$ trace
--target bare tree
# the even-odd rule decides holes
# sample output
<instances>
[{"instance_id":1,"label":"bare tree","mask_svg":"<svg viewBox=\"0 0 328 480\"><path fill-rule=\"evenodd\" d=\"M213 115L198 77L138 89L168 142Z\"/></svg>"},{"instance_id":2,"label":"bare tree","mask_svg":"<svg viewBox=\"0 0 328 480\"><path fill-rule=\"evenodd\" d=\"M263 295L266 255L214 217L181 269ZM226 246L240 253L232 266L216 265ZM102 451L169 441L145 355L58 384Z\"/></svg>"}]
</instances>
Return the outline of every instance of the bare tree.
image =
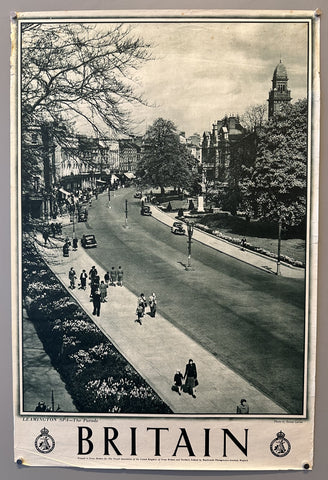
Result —
<instances>
[{"instance_id":1,"label":"bare tree","mask_svg":"<svg viewBox=\"0 0 328 480\"><path fill-rule=\"evenodd\" d=\"M267 112L267 104L259 104L255 105L249 106L245 112L241 117L241 122L244 127L250 132L255 132L256 128L261 127L265 124Z\"/></svg>"},{"instance_id":2,"label":"bare tree","mask_svg":"<svg viewBox=\"0 0 328 480\"><path fill-rule=\"evenodd\" d=\"M133 79L133 71L150 58L149 46L140 39L134 37L129 26L119 24L110 25L102 24L96 25L86 24L64 23L59 25L55 24L31 24L23 25L22 37L21 84L22 114L23 125L47 122L60 122L72 119L74 115L85 119L95 130L99 130L99 120L114 130L127 131L129 127L128 118L128 103L143 102L141 97L135 93L135 85Z\"/></svg>"}]
</instances>

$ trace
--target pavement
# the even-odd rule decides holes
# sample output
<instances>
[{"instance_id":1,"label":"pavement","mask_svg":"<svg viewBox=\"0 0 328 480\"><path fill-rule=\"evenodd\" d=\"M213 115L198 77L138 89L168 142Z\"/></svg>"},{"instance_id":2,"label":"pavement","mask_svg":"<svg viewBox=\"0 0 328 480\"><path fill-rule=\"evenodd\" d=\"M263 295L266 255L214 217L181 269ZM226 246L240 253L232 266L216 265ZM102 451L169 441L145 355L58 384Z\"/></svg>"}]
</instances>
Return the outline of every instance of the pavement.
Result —
<instances>
[{"instance_id":1,"label":"pavement","mask_svg":"<svg viewBox=\"0 0 328 480\"><path fill-rule=\"evenodd\" d=\"M23 342L24 346L23 355L24 370L23 385L23 403L25 412L33 412L36 406L39 401L44 401L47 406L51 407L52 403L52 391L54 396L54 407L56 411L59 405L61 412L77 412L72 400L65 387L65 385L59 374L52 365L50 358L46 353L33 324L29 319L25 309L23 309L23 320L24 324L23 333Z\"/></svg>"},{"instance_id":2,"label":"pavement","mask_svg":"<svg viewBox=\"0 0 328 480\"><path fill-rule=\"evenodd\" d=\"M235 258L243 262L272 274L276 274L277 270L277 261L275 260L255 252L252 252L246 249L242 250L240 246L235 245L223 239L194 228L192 239L204 244L224 254ZM303 279L305 274L305 270L306 269L292 266L281 261L280 266L280 275L289 278L299 278ZM152 214L153 218L171 227L174 221L177 221L174 214L169 214L155 206L151 206Z\"/></svg>"},{"instance_id":3,"label":"pavement","mask_svg":"<svg viewBox=\"0 0 328 480\"><path fill-rule=\"evenodd\" d=\"M92 315L93 306L89 298L89 287L86 291L76 288L72 290L69 286L68 272L71 267L75 269L78 279L83 267L88 272L93 264L95 265L102 280L105 272L96 262L89 257L88 252L79 246L77 251L71 251L68 258L62 256L62 241L51 239L49 246L42 246L41 234L38 238L39 250L53 272L90 317L129 362L176 414L218 414L230 416L236 412L236 406L242 398L246 398L250 407L250 414L263 415L269 414L274 415L286 414L287 412L256 388L221 362L209 352L157 313L155 319L146 314L141 325L136 320L137 297L124 286L108 287L108 302L102 304L99 318ZM197 366L199 384L195 390L196 399L183 392L180 396L171 390L175 371L179 368L183 373L189 358L193 359ZM157 219L168 221L166 216L155 213Z\"/></svg>"}]
</instances>

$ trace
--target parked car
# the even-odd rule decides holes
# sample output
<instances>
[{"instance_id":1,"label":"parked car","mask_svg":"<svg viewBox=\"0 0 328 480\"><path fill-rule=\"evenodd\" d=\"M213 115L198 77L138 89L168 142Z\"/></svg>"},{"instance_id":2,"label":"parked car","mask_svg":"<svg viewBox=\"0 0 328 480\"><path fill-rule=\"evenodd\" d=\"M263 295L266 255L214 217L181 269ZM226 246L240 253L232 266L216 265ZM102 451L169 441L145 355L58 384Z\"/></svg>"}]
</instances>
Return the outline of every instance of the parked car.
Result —
<instances>
[{"instance_id":1,"label":"parked car","mask_svg":"<svg viewBox=\"0 0 328 480\"><path fill-rule=\"evenodd\" d=\"M87 248L92 248L97 247L97 242L94 234L84 234L81 239L81 243L82 247Z\"/></svg>"},{"instance_id":2,"label":"parked car","mask_svg":"<svg viewBox=\"0 0 328 480\"><path fill-rule=\"evenodd\" d=\"M186 231L184 227L182 222L174 222L171 228L171 232L175 234L182 235L183 235L187 232Z\"/></svg>"},{"instance_id":3,"label":"parked car","mask_svg":"<svg viewBox=\"0 0 328 480\"><path fill-rule=\"evenodd\" d=\"M145 205L143 206L142 206L140 214L146 216L151 216L152 214L150 207L151 206Z\"/></svg>"},{"instance_id":4,"label":"parked car","mask_svg":"<svg viewBox=\"0 0 328 480\"><path fill-rule=\"evenodd\" d=\"M86 222L88 218L88 212L85 208L84 210L80 210L78 213L78 222Z\"/></svg>"},{"instance_id":5,"label":"parked car","mask_svg":"<svg viewBox=\"0 0 328 480\"><path fill-rule=\"evenodd\" d=\"M138 191L134 194L134 198L136 198L141 199L142 195L142 192Z\"/></svg>"}]
</instances>

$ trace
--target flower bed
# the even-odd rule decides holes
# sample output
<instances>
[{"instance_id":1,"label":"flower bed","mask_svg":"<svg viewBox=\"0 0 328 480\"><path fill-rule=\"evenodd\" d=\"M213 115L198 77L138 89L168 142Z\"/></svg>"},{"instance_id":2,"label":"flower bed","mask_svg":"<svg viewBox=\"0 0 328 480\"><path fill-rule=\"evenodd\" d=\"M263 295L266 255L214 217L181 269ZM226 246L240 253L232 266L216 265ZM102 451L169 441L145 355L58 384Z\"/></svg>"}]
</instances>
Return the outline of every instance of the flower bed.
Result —
<instances>
[{"instance_id":1,"label":"flower bed","mask_svg":"<svg viewBox=\"0 0 328 480\"><path fill-rule=\"evenodd\" d=\"M194 226L200 230L218 237L228 242L236 245L241 246L241 239L232 237L222 234L220 231L199 223L195 223ZM277 254L271 252L267 250L260 247L257 247L247 242L246 241L245 246L248 250L276 259L278 258ZM304 268L305 264L302 262L289 257L285 255L280 255L281 261L296 267L300 267Z\"/></svg>"},{"instance_id":2,"label":"flower bed","mask_svg":"<svg viewBox=\"0 0 328 480\"><path fill-rule=\"evenodd\" d=\"M51 361L62 377L73 400L75 405L80 412L99 413L172 413L169 408L118 351L67 292L44 262L31 243L25 242L23 250L23 295L30 320L34 323L37 332Z\"/></svg>"}]
</instances>

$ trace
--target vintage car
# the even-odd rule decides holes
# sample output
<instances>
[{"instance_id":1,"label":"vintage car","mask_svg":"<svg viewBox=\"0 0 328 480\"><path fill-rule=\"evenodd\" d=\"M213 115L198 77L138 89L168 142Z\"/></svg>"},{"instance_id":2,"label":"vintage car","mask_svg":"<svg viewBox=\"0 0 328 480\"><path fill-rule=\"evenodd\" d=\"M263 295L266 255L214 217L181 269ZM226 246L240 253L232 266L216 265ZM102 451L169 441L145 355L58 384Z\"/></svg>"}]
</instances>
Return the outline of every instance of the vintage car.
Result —
<instances>
[{"instance_id":1,"label":"vintage car","mask_svg":"<svg viewBox=\"0 0 328 480\"><path fill-rule=\"evenodd\" d=\"M186 231L184 227L182 222L174 222L171 228L171 232L175 234L182 235L183 235L187 232Z\"/></svg>"},{"instance_id":2,"label":"vintage car","mask_svg":"<svg viewBox=\"0 0 328 480\"><path fill-rule=\"evenodd\" d=\"M151 206L145 205L143 207L142 205L141 212L140 210L141 215L147 216L151 216L152 214L150 207Z\"/></svg>"},{"instance_id":3,"label":"vintage car","mask_svg":"<svg viewBox=\"0 0 328 480\"><path fill-rule=\"evenodd\" d=\"M97 247L97 242L94 234L84 234L81 239L81 243L82 247L87 248L92 248Z\"/></svg>"},{"instance_id":4,"label":"vintage car","mask_svg":"<svg viewBox=\"0 0 328 480\"><path fill-rule=\"evenodd\" d=\"M86 222L88 218L88 213L87 209L81 209L78 213L78 222Z\"/></svg>"},{"instance_id":5,"label":"vintage car","mask_svg":"<svg viewBox=\"0 0 328 480\"><path fill-rule=\"evenodd\" d=\"M142 192L138 191L134 194L134 198L141 199L142 197Z\"/></svg>"}]
</instances>

